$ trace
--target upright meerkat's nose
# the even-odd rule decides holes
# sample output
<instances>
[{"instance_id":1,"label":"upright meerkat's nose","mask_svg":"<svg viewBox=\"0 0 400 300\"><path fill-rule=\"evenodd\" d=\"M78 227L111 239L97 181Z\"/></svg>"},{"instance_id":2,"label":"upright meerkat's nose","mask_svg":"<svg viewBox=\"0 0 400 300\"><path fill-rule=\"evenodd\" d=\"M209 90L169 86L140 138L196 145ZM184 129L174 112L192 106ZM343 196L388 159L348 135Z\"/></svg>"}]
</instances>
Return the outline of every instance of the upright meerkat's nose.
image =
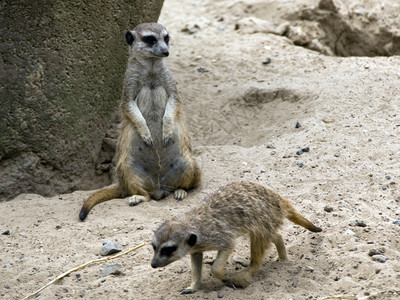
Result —
<instances>
[{"instance_id":1,"label":"upright meerkat's nose","mask_svg":"<svg viewBox=\"0 0 400 300\"><path fill-rule=\"evenodd\" d=\"M167 57L169 56L169 51L167 50L165 51L163 51L163 55Z\"/></svg>"}]
</instances>

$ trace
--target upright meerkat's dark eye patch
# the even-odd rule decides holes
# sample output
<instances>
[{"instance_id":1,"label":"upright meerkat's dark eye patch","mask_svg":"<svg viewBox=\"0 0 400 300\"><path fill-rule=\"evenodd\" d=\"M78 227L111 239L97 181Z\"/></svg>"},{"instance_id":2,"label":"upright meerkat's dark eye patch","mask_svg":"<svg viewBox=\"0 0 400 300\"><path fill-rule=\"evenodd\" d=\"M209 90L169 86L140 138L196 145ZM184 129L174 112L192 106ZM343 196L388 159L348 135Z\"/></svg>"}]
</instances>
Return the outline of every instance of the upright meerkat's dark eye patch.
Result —
<instances>
[{"instance_id":1,"label":"upright meerkat's dark eye patch","mask_svg":"<svg viewBox=\"0 0 400 300\"><path fill-rule=\"evenodd\" d=\"M153 244L152 243L153 250L156 251L156 246Z\"/></svg>"},{"instance_id":2,"label":"upright meerkat's dark eye patch","mask_svg":"<svg viewBox=\"0 0 400 300\"><path fill-rule=\"evenodd\" d=\"M143 36L142 39L143 42L149 45L154 45L157 41L156 37L155 37L151 35L147 36Z\"/></svg>"},{"instance_id":3,"label":"upright meerkat's dark eye patch","mask_svg":"<svg viewBox=\"0 0 400 300\"><path fill-rule=\"evenodd\" d=\"M164 39L165 43L168 44L169 44L169 39L170 41L169 35L166 35Z\"/></svg>"},{"instance_id":4,"label":"upright meerkat's dark eye patch","mask_svg":"<svg viewBox=\"0 0 400 300\"><path fill-rule=\"evenodd\" d=\"M177 246L168 246L170 247L165 247L161 249L160 254L162 256L171 256L173 252L175 252L177 250Z\"/></svg>"}]
</instances>

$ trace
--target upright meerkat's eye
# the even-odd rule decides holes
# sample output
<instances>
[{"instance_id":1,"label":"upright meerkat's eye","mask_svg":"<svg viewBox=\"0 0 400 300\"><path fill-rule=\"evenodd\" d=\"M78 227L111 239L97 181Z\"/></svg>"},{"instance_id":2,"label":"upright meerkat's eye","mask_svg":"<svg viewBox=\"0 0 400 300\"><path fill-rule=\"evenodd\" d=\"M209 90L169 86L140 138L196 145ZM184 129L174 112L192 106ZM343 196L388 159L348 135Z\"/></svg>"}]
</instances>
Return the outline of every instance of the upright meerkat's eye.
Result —
<instances>
[{"instance_id":1,"label":"upright meerkat's eye","mask_svg":"<svg viewBox=\"0 0 400 300\"><path fill-rule=\"evenodd\" d=\"M142 37L142 41L147 44L152 45L154 45L157 41L157 40L154 36L150 35L151 36L146 36Z\"/></svg>"},{"instance_id":2,"label":"upright meerkat's eye","mask_svg":"<svg viewBox=\"0 0 400 300\"><path fill-rule=\"evenodd\" d=\"M171 256L173 252L175 252L177 248L177 246L168 246L170 247L165 247L161 249L160 254L162 256Z\"/></svg>"},{"instance_id":3,"label":"upright meerkat's eye","mask_svg":"<svg viewBox=\"0 0 400 300\"><path fill-rule=\"evenodd\" d=\"M169 42L169 38L170 40L169 35L166 35L164 39L166 44L170 43Z\"/></svg>"}]
</instances>

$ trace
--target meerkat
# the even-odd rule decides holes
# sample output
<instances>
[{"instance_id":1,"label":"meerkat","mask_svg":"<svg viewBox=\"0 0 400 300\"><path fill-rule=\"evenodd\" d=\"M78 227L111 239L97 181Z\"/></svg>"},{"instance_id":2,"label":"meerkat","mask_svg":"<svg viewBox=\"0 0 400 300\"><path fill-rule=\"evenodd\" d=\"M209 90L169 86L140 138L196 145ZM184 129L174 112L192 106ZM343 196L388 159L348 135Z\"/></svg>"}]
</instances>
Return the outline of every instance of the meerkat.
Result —
<instances>
[{"instance_id":1,"label":"meerkat","mask_svg":"<svg viewBox=\"0 0 400 300\"><path fill-rule=\"evenodd\" d=\"M122 114L121 131L117 144L116 155L117 160L114 177L115 183L94 193L84 202L79 215L80 220L85 219L90 211L96 204L116 198L131 196L128 203L132 206L151 199L159 200L174 191L174 199L181 200L186 197L187 191L199 185L201 175L199 167L192 154L190 138L184 123L180 99L175 82L165 63L164 58L169 56L169 34L163 26L157 23L142 23L126 33L126 41L129 46L129 56L123 84L121 107Z\"/></svg>"},{"instance_id":2,"label":"meerkat","mask_svg":"<svg viewBox=\"0 0 400 300\"><path fill-rule=\"evenodd\" d=\"M217 256L211 267L211 273L217 278L228 284L236 287L243 288L250 284L254 273L260 268L266 250L272 242L276 246L279 259L287 260L286 248L282 237L278 231L282 225L285 218L313 232L321 232L322 229L314 225L296 211L289 201L283 197L259 184L248 182L235 182L222 187L204 198L200 204L179 217L164 223L156 230L152 242L154 254L151 264L152 268L163 267L180 259L190 252L191 258L192 282L190 286L181 291L182 294L194 293L200 289L203 251L218 250ZM224 267L234 248L236 238L249 233L251 246L251 259L249 267L244 271L228 275L224 274Z\"/></svg>"}]
</instances>

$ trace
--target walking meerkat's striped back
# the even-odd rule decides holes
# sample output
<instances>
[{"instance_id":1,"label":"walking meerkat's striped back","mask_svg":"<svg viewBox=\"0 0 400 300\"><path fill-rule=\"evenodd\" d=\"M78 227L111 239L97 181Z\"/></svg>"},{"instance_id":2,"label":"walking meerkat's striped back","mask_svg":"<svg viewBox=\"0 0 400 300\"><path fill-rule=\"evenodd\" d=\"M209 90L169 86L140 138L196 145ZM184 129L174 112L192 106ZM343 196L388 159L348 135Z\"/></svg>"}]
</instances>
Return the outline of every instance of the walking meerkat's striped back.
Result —
<instances>
[{"instance_id":1,"label":"walking meerkat's striped back","mask_svg":"<svg viewBox=\"0 0 400 300\"><path fill-rule=\"evenodd\" d=\"M247 182L235 182L222 187L206 197L198 206L190 210L181 216L170 221L166 221L156 230L152 242L154 254L151 264L152 268L163 267L182 258L187 254L191 254L192 282L190 286L182 291L183 294L192 293L200 289L201 281L201 275L203 251L218 250L217 256L212 266L211 271L214 276L227 283L239 287L245 287L250 284L254 273L260 268L267 248L272 242L277 248L279 259L286 260L287 256L284 241L278 231L286 218L295 223L313 232L321 232L322 229L314 225L295 210L288 200L259 184ZM225 275L224 268L227 260L234 249L235 239L245 234L249 234L251 246L251 261L249 267L242 272Z\"/></svg>"},{"instance_id":2,"label":"walking meerkat's striped back","mask_svg":"<svg viewBox=\"0 0 400 300\"><path fill-rule=\"evenodd\" d=\"M162 25L155 23L142 23L126 33L126 40L129 46L129 57L124 79L121 106L122 115L121 130L117 145L117 162L115 172L115 183L94 193L84 202L79 215L80 220L84 220L90 211L96 204L116 198L131 196L129 201L131 206L136 205L151 198L158 200L173 192L176 199L181 200L186 197L188 190L196 187L200 181L200 170L192 154L189 134L185 127L180 100L175 82L163 59L169 55L169 36L167 31Z\"/></svg>"}]
</instances>

